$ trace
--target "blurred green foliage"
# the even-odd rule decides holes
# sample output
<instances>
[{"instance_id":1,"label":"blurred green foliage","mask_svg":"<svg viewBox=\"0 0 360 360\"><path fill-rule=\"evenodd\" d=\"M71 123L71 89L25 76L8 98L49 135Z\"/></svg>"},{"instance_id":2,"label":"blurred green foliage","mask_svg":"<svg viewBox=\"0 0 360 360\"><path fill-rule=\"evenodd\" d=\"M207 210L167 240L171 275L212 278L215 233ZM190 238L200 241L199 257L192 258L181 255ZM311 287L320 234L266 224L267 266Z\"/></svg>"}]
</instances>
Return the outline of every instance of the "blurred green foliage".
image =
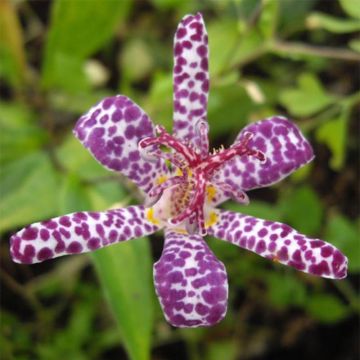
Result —
<instances>
[{"instance_id":1,"label":"blurred green foliage","mask_svg":"<svg viewBox=\"0 0 360 360\"><path fill-rule=\"evenodd\" d=\"M269 341L274 337L273 323L280 320L285 324L284 333L293 331L294 309L301 317L300 334L320 323L335 326L358 315L360 302L353 281L360 270L360 259L356 178L356 161L358 142L354 133L355 110L360 101L354 78L360 56L360 47L356 33L360 28L360 8L354 0L328 2L311 0L258 0L184 1L180 0L114 1L55 0L50 3L3 0L0 4L0 68L2 99L0 103L0 229L3 241L1 249L6 293L3 297L0 342L3 359L77 359L124 358L121 342L132 359L148 359L152 350L160 358L173 358L163 350L166 345L182 341L187 358L218 359L251 358L257 354L267 355ZM209 34L211 86L208 115L212 142L230 144L240 129L249 122L280 112L294 118L313 143L317 156L314 164L303 169L270 190L254 190L251 204L247 208L228 202L227 208L272 220L285 222L309 235L321 237L339 247L349 258L350 279L339 282L328 281L297 273L214 239L208 239L211 247L227 267L230 284L230 300L227 318L215 328L171 331L164 319L154 295L151 278L151 264L155 261L147 238L100 250L91 255L102 290L112 310L107 310L86 256L77 256L30 268L11 264L8 255L8 235L23 225L71 211L97 210L126 205L137 197L133 187L118 176L105 171L73 137L71 130L77 118L91 106L107 94L122 93L132 97L154 120L170 129L172 121L172 37L178 22L186 13L203 12ZM159 257L159 238L155 236L152 251ZM250 319L264 315L262 325ZM285 340L272 346L284 347ZM13 291L19 299L12 303Z\"/></svg>"}]
</instances>

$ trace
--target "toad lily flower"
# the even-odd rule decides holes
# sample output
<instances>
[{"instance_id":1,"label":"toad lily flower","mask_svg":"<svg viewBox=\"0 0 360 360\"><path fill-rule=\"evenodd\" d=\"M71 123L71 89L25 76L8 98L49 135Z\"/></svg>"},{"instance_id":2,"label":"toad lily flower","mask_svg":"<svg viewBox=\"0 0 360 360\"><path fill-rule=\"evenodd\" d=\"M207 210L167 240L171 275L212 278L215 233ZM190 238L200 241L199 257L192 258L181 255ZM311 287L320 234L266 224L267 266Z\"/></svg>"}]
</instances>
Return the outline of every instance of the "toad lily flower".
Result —
<instances>
[{"instance_id":1,"label":"toad lily flower","mask_svg":"<svg viewBox=\"0 0 360 360\"><path fill-rule=\"evenodd\" d=\"M209 87L207 35L201 14L186 16L180 23L175 36L174 53L174 135L170 135L163 127L153 125L146 113L130 99L122 95L106 98L81 117L75 127L74 134L99 162L108 169L122 173L135 183L145 196L145 206L133 206L101 212L79 212L30 225L11 237L11 254L14 261L29 264L64 255L91 251L112 244L148 235L160 229L165 230L165 241L162 255L154 267L154 279L156 291L167 320L174 326L183 327L209 326L218 322L226 315L228 288L225 266L215 257L202 237L208 234L304 272L328 278L341 279L347 275L347 259L337 248L321 240L308 238L287 225L215 208L229 197L242 204L249 203L245 191L274 184L313 159L312 148L295 125L284 117L276 116L248 125L237 137L233 145L226 149L222 148L209 154L208 129L206 114Z\"/></svg>"}]
</instances>

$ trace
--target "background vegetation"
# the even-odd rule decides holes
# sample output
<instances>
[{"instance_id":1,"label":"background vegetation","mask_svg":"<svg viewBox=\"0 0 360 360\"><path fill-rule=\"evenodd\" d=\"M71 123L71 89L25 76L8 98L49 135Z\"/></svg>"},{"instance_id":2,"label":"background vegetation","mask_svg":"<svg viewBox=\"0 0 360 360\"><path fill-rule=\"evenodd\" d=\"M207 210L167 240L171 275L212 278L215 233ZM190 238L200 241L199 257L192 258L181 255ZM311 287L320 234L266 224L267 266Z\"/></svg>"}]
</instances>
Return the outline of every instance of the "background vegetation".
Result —
<instances>
[{"instance_id":1,"label":"background vegetation","mask_svg":"<svg viewBox=\"0 0 360 360\"><path fill-rule=\"evenodd\" d=\"M96 0L13 1L0 0L0 159L1 263L2 299L0 345L1 359L81 360L86 359L263 359L357 359L359 355L358 339L360 302L358 292L360 263L359 234L359 192L357 176L359 168L359 79L360 41L356 34L360 29L360 6L357 0L322 1L310 0L240 0L196 1L176 0L118 1ZM250 192L251 204L246 208L229 202L225 207L264 218L286 222L304 233L325 239L340 248L350 258L349 277L343 281L322 280L278 265L214 239L209 239L210 246L227 267L230 285L229 311L226 319L216 327L182 330L171 328L165 321L154 293L151 277L153 263L160 255L163 241L160 235L102 249L93 254L67 257L32 266L14 264L10 261L8 246L10 234L29 223L73 211L106 209L116 203L121 206L137 201L137 195L121 176L105 171L73 137L71 130L79 116L100 99L118 93L129 95L158 123L162 123L170 130L172 119L172 39L178 22L185 14L201 11L206 21L210 42L211 95L208 104L212 146L229 145L243 125L279 112L294 119L314 145L316 160L275 187Z\"/></svg>"}]
</instances>

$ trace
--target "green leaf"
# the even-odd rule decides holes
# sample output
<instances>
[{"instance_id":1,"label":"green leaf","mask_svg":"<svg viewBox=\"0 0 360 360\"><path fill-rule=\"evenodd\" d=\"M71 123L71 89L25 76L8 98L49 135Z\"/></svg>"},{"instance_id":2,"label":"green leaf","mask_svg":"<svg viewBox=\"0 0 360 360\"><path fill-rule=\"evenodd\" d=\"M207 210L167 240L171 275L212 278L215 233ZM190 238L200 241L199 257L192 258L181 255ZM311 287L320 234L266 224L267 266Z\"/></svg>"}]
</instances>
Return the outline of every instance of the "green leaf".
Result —
<instances>
[{"instance_id":1,"label":"green leaf","mask_svg":"<svg viewBox=\"0 0 360 360\"><path fill-rule=\"evenodd\" d=\"M211 98L208 109L208 116L210 127L210 136L216 135L219 136L231 131L233 132L232 141L234 140L237 134L246 124L246 119L248 119L250 114L254 108L253 102L241 84L233 84L213 87L211 91Z\"/></svg>"},{"instance_id":2,"label":"green leaf","mask_svg":"<svg viewBox=\"0 0 360 360\"><path fill-rule=\"evenodd\" d=\"M214 21L207 25L207 30L209 38L209 51L210 55L209 59L210 79L214 78L226 68L234 50L239 36L239 30L237 26L237 22L233 20L223 20L221 21Z\"/></svg>"},{"instance_id":3,"label":"green leaf","mask_svg":"<svg viewBox=\"0 0 360 360\"><path fill-rule=\"evenodd\" d=\"M222 340L224 341L219 341L209 342L206 347L207 351L207 355L206 359L209 360L214 360L225 359L229 360L236 359L237 357L237 346L236 342L229 340Z\"/></svg>"},{"instance_id":4,"label":"green leaf","mask_svg":"<svg viewBox=\"0 0 360 360\"><path fill-rule=\"evenodd\" d=\"M122 51L121 62L124 76L131 81L138 81L150 73L154 65L154 60L152 56L150 51L149 46L144 40L137 38L139 39L133 39L125 43L125 45Z\"/></svg>"},{"instance_id":5,"label":"green leaf","mask_svg":"<svg viewBox=\"0 0 360 360\"><path fill-rule=\"evenodd\" d=\"M359 4L357 0L340 0L340 4L344 11L349 15L355 18L360 19L360 9Z\"/></svg>"},{"instance_id":6,"label":"green leaf","mask_svg":"<svg viewBox=\"0 0 360 360\"><path fill-rule=\"evenodd\" d=\"M277 26L278 17L279 13L279 5L280 7L279 1L275 0L262 0L262 9L260 17L258 24L259 28L265 39L270 39L274 37Z\"/></svg>"},{"instance_id":7,"label":"green leaf","mask_svg":"<svg viewBox=\"0 0 360 360\"><path fill-rule=\"evenodd\" d=\"M110 176L113 172L108 171L94 159L89 152L82 145L79 140L75 138L71 133L64 142L57 150L57 156L61 161L65 168L81 177L86 179L98 177L103 176Z\"/></svg>"},{"instance_id":8,"label":"green leaf","mask_svg":"<svg viewBox=\"0 0 360 360\"><path fill-rule=\"evenodd\" d=\"M106 296L112 309L119 326L125 346L130 356L134 360L143 360L150 359L150 353L151 335L153 324L153 294L151 270L151 254L148 239L142 238L119 244L106 248L101 249L92 254L92 258Z\"/></svg>"},{"instance_id":9,"label":"green leaf","mask_svg":"<svg viewBox=\"0 0 360 360\"><path fill-rule=\"evenodd\" d=\"M44 129L37 126L34 121L35 117L31 110L21 104L15 103L8 103L0 102L0 164L4 165L9 162L22 157L26 154L39 150L47 141L48 137Z\"/></svg>"},{"instance_id":10,"label":"green leaf","mask_svg":"<svg viewBox=\"0 0 360 360\"><path fill-rule=\"evenodd\" d=\"M333 170L339 171L343 166L345 158L346 142L347 122L344 114L336 119L328 121L317 128L316 133L316 137L319 142L323 143L328 146L331 151L331 155L330 166Z\"/></svg>"},{"instance_id":11,"label":"green leaf","mask_svg":"<svg viewBox=\"0 0 360 360\"><path fill-rule=\"evenodd\" d=\"M153 324L153 294L151 268L152 258L148 240L144 238L110 246L94 252L91 256L94 262L102 287L119 326L125 346L132 359L137 360L145 360L150 358L150 341ZM76 174L72 174L65 179L61 192L61 197L62 212L67 213L84 209L98 208L99 202L90 205L92 198L91 194L92 190L84 186ZM114 193L112 193L111 201L114 201ZM109 184L104 184L105 188Z\"/></svg>"},{"instance_id":12,"label":"green leaf","mask_svg":"<svg viewBox=\"0 0 360 360\"><path fill-rule=\"evenodd\" d=\"M267 51L267 45L266 40L257 28L253 28L248 31L242 33L238 33L237 38L236 46L231 54L230 53L228 67L234 67L252 61Z\"/></svg>"},{"instance_id":13,"label":"green leaf","mask_svg":"<svg viewBox=\"0 0 360 360\"><path fill-rule=\"evenodd\" d=\"M269 300L277 307L281 308L285 308L290 305L295 305L299 306L303 305L306 301L306 289L304 285L301 281L291 274L272 272L268 274L267 279L268 292Z\"/></svg>"},{"instance_id":14,"label":"green leaf","mask_svg":"<svg viewBox=\"0 0 360 360\"><path fill-rule=\"evenodd\" d=\"M80 1L56 0L53 5L51 13L51 23L48 35L45 52L44 65L42 77L43 86L47 88L52 86L61 87L68 91L85 89L88 85L87 80L82 70L83 60L94 53L103 46L113 35L117 27L120 23L127 15L131 5L130 0L114 1L104 1L100 0L84 1Z\"/></svg>"},{"instance_id":15,"label":"green leaf","mask_svg":"<svg viewBox=\"0 0 360 360\"><path fill-rule=\"evenodd\" d=\"M0 231L6 230L33 222L45 219L55 214L57 209L58 176L48 158L44 153L37 152L26 156L21 159L8 164L2 168L3 175L0 179L0 211L1 215L0 224Z\"/></svg>"},{"instance_id":16,"label":"green leaf","mask_svg":"<svg viewBox=\"0 0 360 360\"><path fill-rule=\"evenodd\" d=\"M352 40L348 43L348 44L351 49L359 53L360 53L360 39L354 39Z\"/></svg>"},{"instance_id":17,"label":"green leaf","mask_svg":"<svg viewBox=\"0 0 360 360\"><path fill-rule=\"evenodd\" d=\"M299 116L309 116L318 112L328 106L334 101L334 97L325 92L321 84L315 75L310 73L303 73L298 80L298 87L284 90L280 94L280 103L284 106L294 115Z\"/></svg>"},{"instance_id":18,"label":"green leaf","mask_svg":"<svg viewBox=\"0 0 360 360\"><path fill-rule=\"evenodd\" d=\"M64 213L80 211L87 211L91 209L91 202L87 187L77 174L73 173L68 173L63 179L59 192L59 212Z\"/></svg>"},{"instance_id":19,"label":"green leaf","mask_svg":"<svg viewBox=\"0 0 360 360\"><path fill-rule=\"evenodd\" d=\"M153 77L153 79L150 90L148 95L144 101L143 108L145 109L152 119L156 119L156 123L160 123L168 129L170 130L172 128L173 108L173 100L171 95L173 90L172 75L171 73L156 72Z\"/></svg>"},{"instance_id":20,"label":"green leaf","mask_svg":"<svg viewBox=\"0 0 360 360\"><path fill-rule=\"evenodd\" d=\"M359 242L360 234L360 230L358 226L350 221L340 214L336 214L329 217L325 230L324 239L337 247L348 257L349 261L348 267L350 272L360 272L360 246Z\"/></svg>"},{"instance_id":21,"label":"green leaf","mask_svg":"<svg viewBox=\"0 0 360 360\"><path fill-rule=\"evenodd\" d=\"M16 13L16 9L15 4L8 0L8 1L0 1L0 58L0 74L10 82L13 86L22 86L26 77L26 63L24 47L24 41L22 33L20 21Z\"/></svg>"},{"instance_id":22,"label":"green leaf","mask_svg":"<svg viewBox=\"0 0 360 360\"><path fill-rule=\"evenodd\" d=\"M286 34L301 30L302 31L304 27L304 23L307 16L318 0L304 0L300 1L296 0L287 0L285 1L279 1L281 15L279 20L280 24L280 28L281 34Z\"/></svg>"},{"instance_id":23,"label":"green leaf","mask_svg":"<svg viewBox=\"0 0 360 360\"><path fill-rule=\"evenodd\" d=\"M280 209L272 204L254 200L255 201L250 201L249 205L245 206L234 202L229 202L225 204L225 208L229 210L242 213L248 215L268 220L273 221L281 221L282 215Z\"/></svg>"},{"instance_id":24,"label":"green leaf","mask_svg":"<svg viewBox=\"0 0 360 360\"><path fill-rule=\"evenodd\" d=\"M299 231L309 235L313 234L313 235L317 234L320 230L323 213L322 205L317 195L310 187L302 186L303 187L296 188L292 194L286 194L281 200L279 205L281 208L284 215L284 221L287 222L292 226Z\"/></svg>"},{"instance_id":25,"label":"green leaf","mask_svg":"<svg viewBox=\"0 0 360 360\"><path fill-rule=\"evenodd\" d=\"M315 12L308 17L307 22L308 26L313 29L321 28L334 33L348 33L355 32L360 30L360 21L352 19L347 19L337 18L323 13Z\"/></svg>"},{"instance_id":26,"label":"green leaf","mask_svg":"<svg viewBox=\"0 0 360 360\"><path fill-rule=\"evenodd\" d=\"M340 300L334 296L329 295L325 294L316 294L307 298L306 304L307 310L313 317L322 322L327 323L334 323L341 320L348 314L348 310L344 304Z\"/></svg>"}]
</instances>

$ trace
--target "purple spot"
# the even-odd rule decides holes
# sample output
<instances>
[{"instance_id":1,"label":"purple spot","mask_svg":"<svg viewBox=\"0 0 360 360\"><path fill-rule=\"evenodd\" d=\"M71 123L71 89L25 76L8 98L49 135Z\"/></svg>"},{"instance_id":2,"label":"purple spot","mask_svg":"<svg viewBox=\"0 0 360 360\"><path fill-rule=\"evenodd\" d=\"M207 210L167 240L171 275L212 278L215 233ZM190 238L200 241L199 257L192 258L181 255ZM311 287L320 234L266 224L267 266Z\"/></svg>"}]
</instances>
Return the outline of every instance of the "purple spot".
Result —
<instances>
[{"instance_id":1,"label":"purple spot","mask_svg":"<svg viewBox=\"0 0 360 360\"><path fill-rule=\"evenodd\" d=\"M71 254L81 253L79 252L81 252L83 248L82 246L79 242L75 241L72 241L67 248L67 252Z\"/></svg>"},{"instance_id":2,"label":"purple spot","mask_svg":"<svg viewBox=\"0 0 360 360\"><path fill-rule=\"evenodd\" d=\"M71 222L69 217L67 216L62 216L61 218L60 216L59 223L62 225L66 227L70 227L71 226Z\"/></svg>"},{"instance_id":3,"label":"purple spot","mask_svg":"<svg viewBox=\"0 0 360 360\"><path fill-rule=\"evenodd\" d=\"M126 121L131 121L135 120L139 118L141 114L141 112L138 106L137 106L134 105L127 108L126 108L125 112L124 117Z\"/></svg>"},{"instance_id":4,"label":"purple spot","mask_svg":"<svg viewBox=\"0 0 360 360\"><path fill-rule=\"evenodd\" d=\"M94 250L99 248L100 246L100 240L101 239L93 237L95 238L92 238L88 241L87 246L90 250Z\"/></svg>"},{"instance_id":5,"label":"purple spot","mask_svg":"<svg viewBox=\"0 0 360 360\"><path fill-rule=\"evenodd\" d=\"M33 227L27 227L23 232L21 235L23 240L33 240L37 238L38 233L38 229Z\"/></svg>"},{"instance_id":6,"label":"purple spot","mask_svg":"<svg viewBox=\"0 0 360 360\"><path fill-rule=\"evenodd\" d=\"M50 248L46 247L43 247L39 252L37 256L37 258L39 261L43 261L48 259L52 257L53 257L53 252Z\"/></svg>"}]
</instances>

